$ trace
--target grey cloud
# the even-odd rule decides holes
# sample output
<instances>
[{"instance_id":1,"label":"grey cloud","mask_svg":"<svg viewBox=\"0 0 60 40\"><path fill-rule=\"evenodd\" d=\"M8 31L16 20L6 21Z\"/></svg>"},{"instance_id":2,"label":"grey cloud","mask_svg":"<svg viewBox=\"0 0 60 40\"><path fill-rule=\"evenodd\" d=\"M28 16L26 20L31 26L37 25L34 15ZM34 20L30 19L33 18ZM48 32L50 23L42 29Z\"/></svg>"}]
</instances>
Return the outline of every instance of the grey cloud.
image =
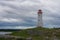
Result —
<instances>
[{"instance_id":1,"label":"grey cloud","mask_svg":"<svg viewBox=\"0 0 60 40\"><path fill-rule=\"evenodd\" d=\"M43 18L44 20L43 21L44 21L44 25L48 25L49 26L49 23L50 25L60 25L60 21L59 20L60 20L60 14L59 13L60 13L60 7L58 3L60 3L58 2L59 0L58 1L57 0L54 1L54 0L48 0L48 1L46 0L44 1L44 0L14 0L14 1L8 1L8 2L5 0L5 2L3 2L4 0L2 2L0 2L0 6L9 7L11 10L6 10L7 8L3 10L3 12L1 12L1 14L2 16L1 17L3 17L3 18L15 18L15 19L23 19L25 21L26 24L23 23L24 25L32 25L31 23L33 23L34 26L37 22L36 22L37 21L37 10L41 8L43 10ZM17 23L17 24L22 24L22 23ZM36 20L36 21L33 21L33 20ZM29 4L27 4L29 2ZM2 14L4 14L3 16ZM27 3L24 2L27 2ZM13 23L10 23L13 24ZM49 2L49 1L51 1ZM52 4L52 3L54 3ZM33 4L31 5L31 4ZM9 2L9 3L8 2ZM15 4L14 4L15 3ZM58 4L58 5L57 4ZM36 12L36 13L35 12Z\"/></svg>"}]
</instances>

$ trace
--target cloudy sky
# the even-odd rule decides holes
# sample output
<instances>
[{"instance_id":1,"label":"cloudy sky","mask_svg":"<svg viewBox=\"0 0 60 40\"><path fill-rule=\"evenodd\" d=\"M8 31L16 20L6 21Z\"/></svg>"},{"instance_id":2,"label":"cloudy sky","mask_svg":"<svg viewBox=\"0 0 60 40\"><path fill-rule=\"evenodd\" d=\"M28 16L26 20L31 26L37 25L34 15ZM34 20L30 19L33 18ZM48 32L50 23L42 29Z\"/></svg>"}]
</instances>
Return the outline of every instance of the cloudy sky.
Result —
<instances>
[{"instance_id":1,"label":"cloudy sky","mask_svg":"<svg viewBox=\"0 0 60 40\"><path fill-rule=\"evenodd\" d=\"M43 21L44 27L60 27L60 0L0 0L0 26L36 26L37 22L37 11L40 9L42 9L43 13Z\"/></svg>"}]
</instances>

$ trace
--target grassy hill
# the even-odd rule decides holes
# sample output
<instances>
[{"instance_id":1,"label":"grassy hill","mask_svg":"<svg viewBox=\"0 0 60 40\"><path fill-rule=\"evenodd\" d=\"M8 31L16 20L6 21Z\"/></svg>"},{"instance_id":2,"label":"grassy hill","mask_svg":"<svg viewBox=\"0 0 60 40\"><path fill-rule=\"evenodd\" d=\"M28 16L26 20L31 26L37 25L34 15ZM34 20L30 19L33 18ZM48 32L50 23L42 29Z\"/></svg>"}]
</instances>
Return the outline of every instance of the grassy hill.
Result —
<instances>
[{"instance_id":1,"label":"grassy hill","mask_svg":"<svg viewBox=\"0 0 60 40\"><path fill-rule=\"evenodd\" d=\"M34 40L54 40L52 39L56 38L60 39L60 29L58 28L52 28L52 29L39 27L38 28L26 29L20 31L14 32L11 34L15 36L20 36L26 38L30 37Z\"/></svg>"}]
</instances>

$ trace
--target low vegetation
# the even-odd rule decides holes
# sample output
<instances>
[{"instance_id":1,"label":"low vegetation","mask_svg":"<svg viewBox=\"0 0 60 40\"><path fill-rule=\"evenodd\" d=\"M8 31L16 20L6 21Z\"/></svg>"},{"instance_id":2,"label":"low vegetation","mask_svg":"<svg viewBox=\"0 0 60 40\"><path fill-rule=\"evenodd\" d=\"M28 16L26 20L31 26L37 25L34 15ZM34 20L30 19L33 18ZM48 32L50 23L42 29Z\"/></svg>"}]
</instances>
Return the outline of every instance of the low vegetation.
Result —
<instances>
[{"instance_id":1,"label":"low vegetation","mask_svg":"<svg viewBox=\"0 0 60 40\"><path fill-rule=\"evenodd\" d=\"M12 35L15 36L20 36L26 38L30 37L34 40L44 40L44 39L48 40L52 40L56 37L58 39L60 39L60 29L58 28L50 28L52 29L46 28L38 27L38 28L26 29L16 32L13 32ZM41 34L38 34L39 32ZM31 33L29 33L30 31ZM37 31L38 33L36 33ZM31 31L32 31L33 32L31 32Z\"/></svg>"}]
</instances>

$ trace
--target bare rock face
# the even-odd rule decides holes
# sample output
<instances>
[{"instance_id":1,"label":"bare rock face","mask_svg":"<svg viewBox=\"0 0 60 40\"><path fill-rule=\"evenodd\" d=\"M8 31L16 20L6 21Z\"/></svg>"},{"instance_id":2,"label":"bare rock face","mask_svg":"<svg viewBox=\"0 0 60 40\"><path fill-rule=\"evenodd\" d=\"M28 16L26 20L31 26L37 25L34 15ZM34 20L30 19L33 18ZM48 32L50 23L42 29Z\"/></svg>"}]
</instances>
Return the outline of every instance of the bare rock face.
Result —
<instances>
[{"instance_id":1,"label":"bare rock face","mask_svg":"<svg viewBox=\"0 0 60 40\"><path fill-rule=\"evenodd\" d=\"M28 38L25 39L27 40L32 40L32 38L30 37Z\"/></svg>"},{"instance_id":2,"label":"bare rock face","mask_svg":"<svg viewBox=\"0 0 60 40\"><path fill-rule=\"evenodd\" d=\"M28 32L27 30L28 34L33 35L43 35L45 33L43 31L37 30L39 31L35 30L28 30Z\"/></svg>"}]
</instances>

